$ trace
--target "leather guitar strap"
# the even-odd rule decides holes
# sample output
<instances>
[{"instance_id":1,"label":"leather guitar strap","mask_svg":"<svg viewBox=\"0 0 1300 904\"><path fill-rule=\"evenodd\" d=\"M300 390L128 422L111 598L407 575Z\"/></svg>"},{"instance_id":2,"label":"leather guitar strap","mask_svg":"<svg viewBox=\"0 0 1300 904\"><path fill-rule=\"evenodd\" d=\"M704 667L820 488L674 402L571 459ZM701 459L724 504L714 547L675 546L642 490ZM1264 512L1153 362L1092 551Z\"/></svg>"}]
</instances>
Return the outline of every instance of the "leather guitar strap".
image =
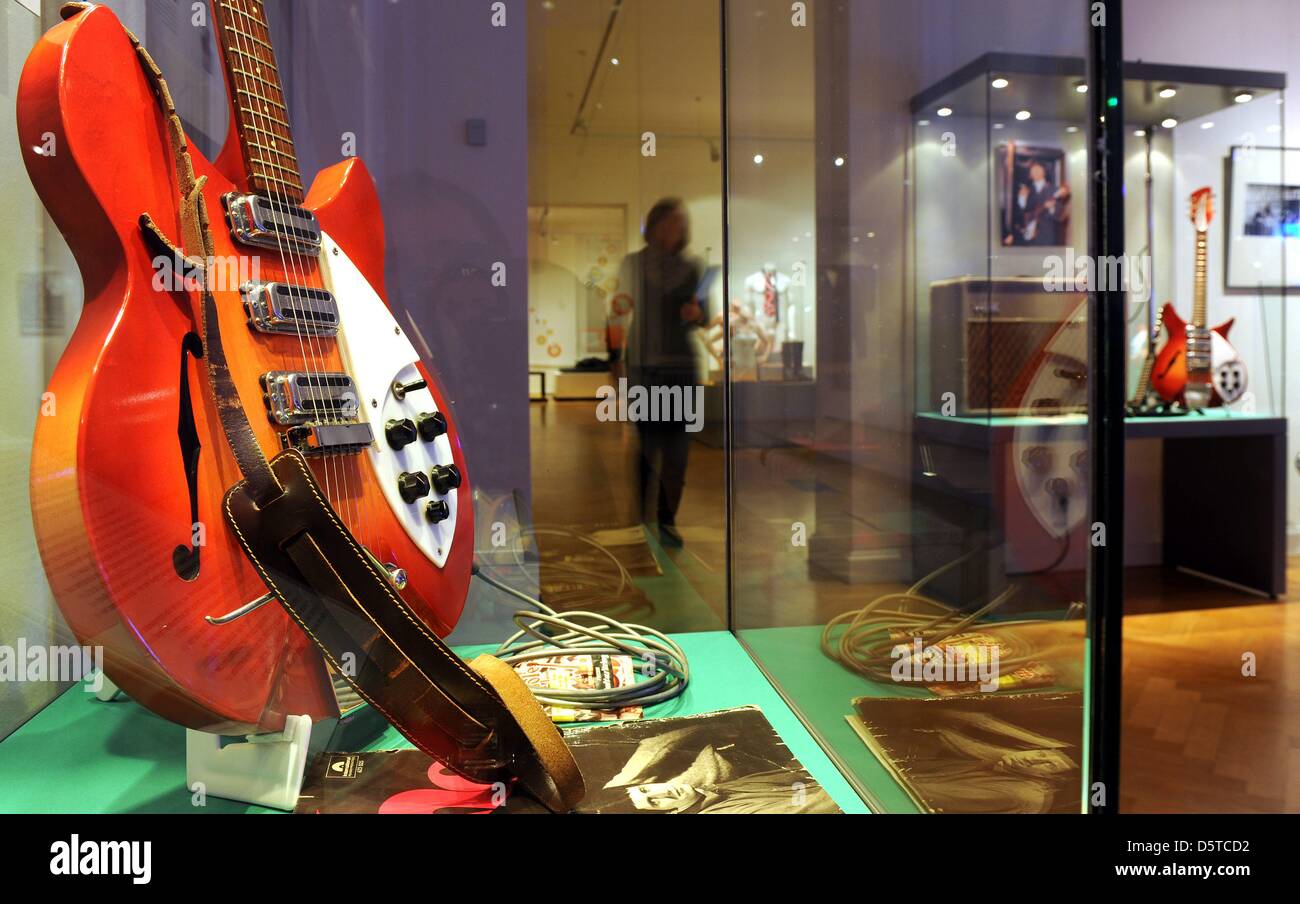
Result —
<instances>
[{"instance_id":1,"label":"leather guitar strap","mask_svg":"<svg viewBox=\"0 0 1300 904\"><path fill-rule=\"evenodd\" d=\"M212 259L213 244L203 192L206 177L196 178L182 125L162 73L136 37L127 31L162 107L179 183L182 244L173 243L148 213L140 215L140 228L150 246L177 262L180 274L201 286L201 327L208 378L225 437L245 479L228 490L223 506L228 523L267 586L336 671L414 745L467 779L484 783L505 782L514 777L543 804L555 811L572 810L585 794L582 777L562 736L511 667L487 655L465 664L409 610L371 555L357 542L323 495L300 451L289 449L268 462L249 423L228 367L214 296L208 284L206 262ZM92 4L68 3L61 12L70 19ZM200 249L202 258L186 256L182 248Z\"/></svg>"}]
</instances>

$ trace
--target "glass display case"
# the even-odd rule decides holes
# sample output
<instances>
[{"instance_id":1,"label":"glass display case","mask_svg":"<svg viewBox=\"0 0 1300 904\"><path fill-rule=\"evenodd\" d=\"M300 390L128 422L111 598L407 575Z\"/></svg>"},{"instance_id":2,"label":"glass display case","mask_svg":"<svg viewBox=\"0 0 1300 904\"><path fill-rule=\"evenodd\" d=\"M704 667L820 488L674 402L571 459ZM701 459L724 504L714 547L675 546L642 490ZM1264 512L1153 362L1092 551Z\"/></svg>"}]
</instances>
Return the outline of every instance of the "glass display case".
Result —
<instances>
[{"instance_id":1,"label":"glass display case","mask_svg":"<svg viewBox=\"0 0 1300 904\"><path fill-rule=\"evenodd\" d=\"M1289 737L1295 730L1223 675L1204 676L1218 638L1279 655L1300 500L1289 478L1288 295L1300 272L1300 151L1285 129L1286 60L1212 51L1190 66L1148 10L1130 17L1130 63L1099 51L1084 5L948 0L903 5L889 0L511 0L488 4L378 0L111 0L99 5L0 0L5 27L4 348L0 369L17 399L4 417L6 594L0 605L0 812L322 811L331 770L394 778L339 807L355 811L992 812L1073 813L1222 806L1213 777L1246 784L1255 810L1295 804L1249 781L1253 769L1279 783L1284 755L1262 763L1222 737ZM1135 750L1119 785L1118 734Z\"/></svg>"}]
</instances>

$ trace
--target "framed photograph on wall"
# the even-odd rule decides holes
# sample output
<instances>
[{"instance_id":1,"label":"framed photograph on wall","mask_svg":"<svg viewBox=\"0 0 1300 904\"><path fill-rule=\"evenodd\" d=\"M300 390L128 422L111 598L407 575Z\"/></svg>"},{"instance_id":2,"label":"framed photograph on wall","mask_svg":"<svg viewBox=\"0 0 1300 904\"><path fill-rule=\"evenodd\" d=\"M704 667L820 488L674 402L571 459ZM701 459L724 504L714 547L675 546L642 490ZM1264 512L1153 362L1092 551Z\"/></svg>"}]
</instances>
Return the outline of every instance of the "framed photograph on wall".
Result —
<instances>
[{"instance_id":1,"label":"framed photograph on wall","mask_svg":"<svg viewBox=\"0 0 1300 904\"><path fill-rule=\"evenodd\" d=\"M1064 246L1069 244L1070 214L1070 190L1066 177L1066 157L1063 148L1038 146L1009 142L998 146L995 159L997 167L996 177L1002 240L1003 247L1048 246Z\"/></svg>"},{"instance_id":2,"label":"framed photograph on wall","mask_svg":"<svg viewBox=\"0 0 1300 904\"><path fill-rule=\"evenodd\" d=\"M1300 149L1254 147L1232 146L1228 162L1229 196L1227 205L1225 286L1229 289L1275 289L1300 287Z\"/></svg>"}]
</instances>

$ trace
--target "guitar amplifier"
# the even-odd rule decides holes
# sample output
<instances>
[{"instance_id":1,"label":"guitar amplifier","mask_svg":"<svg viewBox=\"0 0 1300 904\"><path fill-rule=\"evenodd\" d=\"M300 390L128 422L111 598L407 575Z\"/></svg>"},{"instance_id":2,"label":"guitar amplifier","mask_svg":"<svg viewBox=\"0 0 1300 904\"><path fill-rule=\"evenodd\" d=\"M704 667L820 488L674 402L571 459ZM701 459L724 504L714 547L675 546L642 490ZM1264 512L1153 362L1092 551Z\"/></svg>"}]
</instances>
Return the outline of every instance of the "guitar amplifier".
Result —
<instances>
[{"instance_id":1,"label":"guitar amplifier","mask_svg":"<svg viewBox=\"0 0 1300 904\"><path fill-rule=\"evenodd\" d=\"M938 409L946 392L956 393L957 414L967 416L1031 414L1044 415L1086 412L1086 400L1076 393L1050 393L1029 399L1031 384L1039 384L1044 365L1058 368L1048 348L1076 350L1083 360L1073 359L1065 364L1077 383L1081 367L1086 382L1086 322L1082 314L1086 294L1073 283L1062 282L1050 291L1041 277L960 277L930 284L929 348L930 398L924 402L933 409Z\"/></svg>"}]
</instances>

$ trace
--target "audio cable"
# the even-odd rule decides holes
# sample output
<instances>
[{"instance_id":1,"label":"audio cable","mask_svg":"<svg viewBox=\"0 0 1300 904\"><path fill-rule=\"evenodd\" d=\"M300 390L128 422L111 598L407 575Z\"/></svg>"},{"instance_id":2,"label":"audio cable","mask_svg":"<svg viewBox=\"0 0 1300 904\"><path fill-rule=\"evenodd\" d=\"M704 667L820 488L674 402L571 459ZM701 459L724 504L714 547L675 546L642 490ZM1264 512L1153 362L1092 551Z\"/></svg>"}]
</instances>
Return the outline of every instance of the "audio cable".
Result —
<instances>
[{"instance_id":1,"label":"audio cable","mask_svg":"<svg viewBox=\"0 0 1300 904\"><path fill-rule=\"evenodd\" d=\"M689 681L689 661L681 647L665 634L647 626L621 622L601 613L581 610L566 610L562 615L541 601L489 575L476 561L471 573L490 586L533 608L514 612L513 619L519 630L500 644L493 655L513 667L520 663L564 656L585 655L594 657L623 655L631 657L638 680L624 687L602 688L533 688L534 695L541 704L575 709L604 710L638 706L645 707L671 700L684 692Z\"/></svg>"},{"instance_id":2,"label":"audio cable","mask_svg":"<svg viewBox=\"0 0 1300 904\"><path fill-rule=\"evenodd\" d=\"M860 609L842 613L829 620L822 632L821 649L825 655L850 670L870 679L887 683L893 680L891 670L897 660L896 647L920 639L924 647L931 647L967 630L1015 596L1019 588L1013 584L976 610L963 616L959 610L923 594L924 586L986 549L980 547L966 553L927 575L904 591L882 595ZM1005 650L1000 659L1000 668L1009 672L1033 660L1036 652L1026 644L1009 637L1003 644ZM992 627L1037 623L1042 620L997 621Z\"/></svg>"}]
</instances>

